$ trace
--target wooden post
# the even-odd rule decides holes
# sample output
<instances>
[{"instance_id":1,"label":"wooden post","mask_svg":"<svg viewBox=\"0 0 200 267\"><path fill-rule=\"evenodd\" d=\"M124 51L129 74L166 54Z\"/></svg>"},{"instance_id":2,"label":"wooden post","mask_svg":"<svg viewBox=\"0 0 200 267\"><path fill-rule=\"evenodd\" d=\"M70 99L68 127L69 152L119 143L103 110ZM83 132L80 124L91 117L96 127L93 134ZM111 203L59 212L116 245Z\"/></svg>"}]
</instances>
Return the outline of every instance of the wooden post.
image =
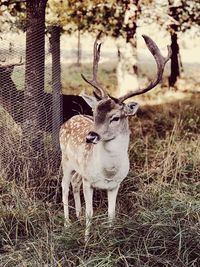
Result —
<instances>
[{"instance_id":1,"label":"wooden post","mask_svg":"<svg viewBox=\"0 0 200 267\"><path fill-rule=\"evenodd\" d=\"M50 40L51 44L52 60L52 85L53 89L52 98L52 136L53 148L55 156L60 152L59 139L59 132L60 126L63 120L62 115L62 105L61 84L61 74L60 53L60 38L61 28L58 26L52 26L51 29L51 36Z\"/></svg>"}]
</instances>

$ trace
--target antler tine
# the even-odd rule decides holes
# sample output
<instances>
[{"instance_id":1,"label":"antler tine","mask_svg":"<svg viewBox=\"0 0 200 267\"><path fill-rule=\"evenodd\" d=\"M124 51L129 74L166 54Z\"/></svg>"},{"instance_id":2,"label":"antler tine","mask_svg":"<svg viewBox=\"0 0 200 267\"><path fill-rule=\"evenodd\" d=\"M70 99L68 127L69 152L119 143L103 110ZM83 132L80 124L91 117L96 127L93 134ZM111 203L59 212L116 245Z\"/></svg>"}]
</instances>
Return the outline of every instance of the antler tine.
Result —
<instances>
[{"instance_id":1,"label":"antler tine","mask_svg":"<svg viewBox=\"0 0 200 267\"><path fill-rule=\"evenodd\" d=\"M154 81L150 83L147 87L135 90L128 93L118 99L120 103L131 97L145 93L150 90L152 89L161 81L164 70L165 65L170 58L172 53L170 46L167 46L168 50L168 54L166 58L162 56L162 55L158 47L154 41L149 37L145 35L142 35L149 50L154 57L155 60L157 65L157 76Z\"/></svg>"},{"instance_id":2,"label":"antler tine","mask_svg":"<svg viewBox=\"0 0 200 267\"><path fill-rule=\"evenodd\" d=\"M93 78L91 80L87 79L82 73L81 75L84 80L91 85L96 89L96 93L95 91L93 92L101 98L105 98L109 95L107 93L97 81L98 64L100 59L100 54L101 44L102 43L98 44L98 40L99 40L102 33L102 31L100 31L96 38L95 43L94 41L93 54Z\"/></svg>"}]
</instances>

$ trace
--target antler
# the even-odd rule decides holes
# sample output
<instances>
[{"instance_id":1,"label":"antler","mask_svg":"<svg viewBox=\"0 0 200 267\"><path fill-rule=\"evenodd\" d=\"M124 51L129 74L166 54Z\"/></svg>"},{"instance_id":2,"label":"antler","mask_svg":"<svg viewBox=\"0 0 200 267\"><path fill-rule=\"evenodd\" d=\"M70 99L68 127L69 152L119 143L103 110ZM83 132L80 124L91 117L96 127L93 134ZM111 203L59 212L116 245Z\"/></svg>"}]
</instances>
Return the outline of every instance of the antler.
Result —
<instances>
[{"instance_id":1,"label":"antler","mask_svg":"<svg viewBox=\"0 0 200 267\"><path fill-rule=\"evenodd\" d=\"M99 40L102 33L102 30L97 36L94 44L93 51L93 78L90 80L88 80L82 73L81 75L84 80L91 85L98 91L95 92L94 90L94 94L98 97L100 98L104 98L108 97L108 95L107 93L97 81L97 77L98 65L100 58L100 54L101 44L102 43L98 44L98 40ZM100 93L100 97L99 95Z\"/></svg>"},{"instance_id":2,"label":"antler","mask_svg":"<svg viewBox=\"0 0 200 267\"><path fill-rule=\"evenodd\" d=\"M162 56L160 51L158 47L154 41L149 37L145 35L142 35L148 48L153 56L154 56L157 66L157 76L154 81L150 83L147 87L135 90L136 91L132 91L119 98L118 101L122 103L122 102L131 97L145 93L150 90L152 89L161 81L165 65L170 58L172 53L171 49L169 45L167 46L168 50L168 54L166 58Z\"/></svg>"}]
</instances>

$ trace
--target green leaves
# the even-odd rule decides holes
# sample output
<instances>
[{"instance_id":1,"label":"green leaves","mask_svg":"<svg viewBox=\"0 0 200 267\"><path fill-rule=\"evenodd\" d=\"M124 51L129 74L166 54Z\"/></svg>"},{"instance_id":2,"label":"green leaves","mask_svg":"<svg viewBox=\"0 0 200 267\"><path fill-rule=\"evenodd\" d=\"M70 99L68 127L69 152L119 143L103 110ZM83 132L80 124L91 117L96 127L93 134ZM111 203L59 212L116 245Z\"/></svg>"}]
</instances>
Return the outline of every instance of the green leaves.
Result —
<instances>
[{"instance_id":1,"label":"green leaves","mask_svg":"<svg viewBox=\"0 0 200 267\"><path fill-rule=\"evenodd\" d=\"M89 0L84 1L78 0L80 1L70 0L66 1L56 0L48 0L49 7L47 11L47 19L49 24L58 24L62 26L66 31L74 31L78 30L91 32L99 30L102 30L110 35L116 37L120 35L123 28L124 18L126 7L122 0L118 1L103 1L97 0L93 1Z\"/></svg>"}]
</instances>

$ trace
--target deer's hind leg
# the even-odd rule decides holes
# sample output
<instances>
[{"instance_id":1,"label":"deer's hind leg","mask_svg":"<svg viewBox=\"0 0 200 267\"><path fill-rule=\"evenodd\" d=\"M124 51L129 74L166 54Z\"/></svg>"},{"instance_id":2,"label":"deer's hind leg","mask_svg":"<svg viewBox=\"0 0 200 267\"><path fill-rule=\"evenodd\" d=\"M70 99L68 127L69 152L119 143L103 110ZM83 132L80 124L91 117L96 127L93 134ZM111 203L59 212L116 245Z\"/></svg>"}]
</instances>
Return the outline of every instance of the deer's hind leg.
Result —
<instances>
[{"instance_id":1,"label":"deer's hind leg","mask_svg":"<svg viewBox=\"0 0 200 267\"><path fill-rule=\"evenodd\" d=\"M80 192L80 188L82 183L82 179L81 175L76 172L73 175L71 182L73 190L74 199L75 203L76 216L78 220L80 220L81 214L81 207Z\"/></svg>"}]
</instances>

